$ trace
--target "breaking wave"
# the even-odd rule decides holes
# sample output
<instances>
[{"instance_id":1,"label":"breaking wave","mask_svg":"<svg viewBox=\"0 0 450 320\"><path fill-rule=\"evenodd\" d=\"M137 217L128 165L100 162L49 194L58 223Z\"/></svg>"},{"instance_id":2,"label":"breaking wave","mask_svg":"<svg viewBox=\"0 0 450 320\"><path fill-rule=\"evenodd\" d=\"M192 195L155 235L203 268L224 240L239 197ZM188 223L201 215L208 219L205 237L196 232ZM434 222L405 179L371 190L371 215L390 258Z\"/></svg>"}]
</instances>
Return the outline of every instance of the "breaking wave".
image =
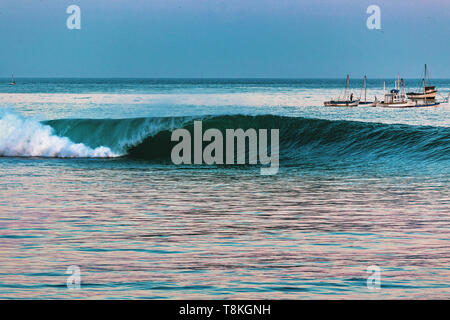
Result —
<instances>
[{"instance_id":1,"label":"breaking wave","mask_svg":"<svg viewBox=\"0 0 450 320\"><path fill-rule=\"evenodd\" d=\"M193 134L193 120L202 120L203 131L212 128L217 128L225 135L225 129L280 129L280 161L287 163L298 163L306 161L313 163L318 160L331 161L366 161L379 160L450 161L450 127L416 126L397 124L387 124L337 120L330 120L268 115L251 116L239 115L210 116L194 118L190 117L163 117L120 119L60 119L41 122L31 119L27 119L10 112L1 112L0 117L0 156L81 157L115 157L120 156L135 159L169 162L171 150L175 143L169 140L174 129L185 128Z\"/></svg>"},{"instance_id":2,"label":"breaking wave","mask_svg":"<svg viewBox=\"0 0 450 320\"><path fill-rule=\"evenodd\" d=\"M100 146L93 148L87 146L82 143L75 143L67 137L59 136L54 132L53 128L48 125L43 124L36 120L24 118L15 113L7 111L0 111L0 156L38 157L59 157L63 158L74 157L113 157L118 156L109 148L104 146Z\"/></svg>"}]
</instances>

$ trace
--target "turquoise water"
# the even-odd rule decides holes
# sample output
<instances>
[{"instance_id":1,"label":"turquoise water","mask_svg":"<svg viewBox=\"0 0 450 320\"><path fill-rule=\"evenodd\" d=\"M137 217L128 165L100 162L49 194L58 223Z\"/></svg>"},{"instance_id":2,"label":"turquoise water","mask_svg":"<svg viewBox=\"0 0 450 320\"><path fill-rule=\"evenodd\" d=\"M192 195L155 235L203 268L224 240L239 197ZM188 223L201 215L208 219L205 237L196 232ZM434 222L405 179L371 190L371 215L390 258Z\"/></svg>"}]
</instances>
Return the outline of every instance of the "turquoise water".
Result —
<instances>
[{"instance_id":1,"label":"turquoise water","mask_svg":"<svg viewBox=\"0 0 450 320\"><path fill-rule=\"evenodd\" d=\"M299 299L316 298L450 298L450 200L449 196L450 160L450 106L400 110L364 107L352 108L324 108L321 102L342 92L342 80L238 80L48 79L17 79L17 86L0 85L0 243L0 298L168 298L172 299L259 298ZM203 120L204 128L280 128L280 170L276 176L260 176L259 166L173 165L170 160L170 130L183 127L190 129L194 120ZM366 285L368 266L381 267L381 290L369 290ZM66 269L76 264L81 270L80 290L68 290ZM382 96L382 80L369 80L368 97ZM450 93L450 80L434 80L443 97ZM356 96L361 93L361 80L352 80ZM420 81L411 79L405 82L413 90Z\"/></svg>"}]
</instances>

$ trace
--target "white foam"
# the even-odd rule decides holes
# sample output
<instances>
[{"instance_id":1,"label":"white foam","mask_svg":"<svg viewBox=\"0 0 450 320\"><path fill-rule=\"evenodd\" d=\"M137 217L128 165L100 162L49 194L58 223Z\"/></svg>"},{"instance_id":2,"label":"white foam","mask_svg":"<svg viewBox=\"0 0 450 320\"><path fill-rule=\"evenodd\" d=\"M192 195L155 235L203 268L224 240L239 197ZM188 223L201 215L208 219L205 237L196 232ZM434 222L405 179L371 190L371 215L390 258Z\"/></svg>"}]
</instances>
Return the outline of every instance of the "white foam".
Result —
<instances>
[{"instance_id":1,"label":"white foam","mask_svg":"<svg viewBox=\"0 0 450 320\"><path fill-rule=\"evenodd\" d=\"M40 122L34 119L25 118L13 112L5 110L0 110L0 156L19 156L28 157L32 156L41 157L60 157L65 158L88 157L117 157L108 147L101 146L94 149L87 146L81 143L74 143L69 138L57 136L50 126L41 124Z\"/></svg>"}]
</instances>

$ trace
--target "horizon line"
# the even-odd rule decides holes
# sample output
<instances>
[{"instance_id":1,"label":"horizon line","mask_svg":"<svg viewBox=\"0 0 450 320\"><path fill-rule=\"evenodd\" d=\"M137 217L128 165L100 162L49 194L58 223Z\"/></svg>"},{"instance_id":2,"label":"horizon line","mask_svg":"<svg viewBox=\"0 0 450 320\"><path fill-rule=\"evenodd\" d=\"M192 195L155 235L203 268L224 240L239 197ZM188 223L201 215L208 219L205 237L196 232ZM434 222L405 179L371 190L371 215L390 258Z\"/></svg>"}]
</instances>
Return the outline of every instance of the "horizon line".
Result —
<instances>
[{"instance_id":1,"label":"horizon line","mask_svg":"<svg viewBox=\"0 0 450 320\"><path fill-rule=\"evenodd\" d=\"M59 76L55 77L45 76L18 76L14 75L14 79L122 79L157 80L338 80L345 79L345 77L278 77L96 77L77 77ZM397 79L397 77L377 77L373 78L367 77L368 80L372 79L374 80ZM447 78L443 77L434 77L430 79L441 80L446 80L450 79L450 77ZM10 76L0 76L0 79L10 79ZM361 80L365 77L360 78L358 77L350 77L350 79L356 79ZM423 79L421 78L414 78L404 77L400 79Z\"/></svg>"}]
</instances>

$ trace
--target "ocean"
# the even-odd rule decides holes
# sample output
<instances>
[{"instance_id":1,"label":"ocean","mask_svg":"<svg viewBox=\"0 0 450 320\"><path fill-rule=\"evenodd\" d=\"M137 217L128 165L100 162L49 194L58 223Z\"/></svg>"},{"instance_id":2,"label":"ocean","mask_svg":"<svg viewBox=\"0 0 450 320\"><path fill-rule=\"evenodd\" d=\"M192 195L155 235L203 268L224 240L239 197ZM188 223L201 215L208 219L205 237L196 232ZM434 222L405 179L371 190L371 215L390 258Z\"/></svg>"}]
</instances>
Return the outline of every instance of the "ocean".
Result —
<instances>
[{"instance_id":1,"label":"ocean","mask_svg":"<svg viewBox=\"0 0 450 320\"><path fill-rule=\"evenodd\" d=\"M9 78L0 81L0 298L85 299L414 299L450 299L450 104L427 108L390 109L369 107L341 108L323 107L323 101L342 93L346 80L328 79L17 79L17 86L8 86ZM194 120L201 120L205 129L279 129L279 172L274 175L260 175L260 165L174 165L171 160L170 133L177 128L192 130ZM383 79L368 79L368 98L383 97ZM80 288L69 287L67 269L76 265L80 272ZM443 97L450 93L450 80L439 79L432 81ZM370 268L379 267L379 289L370 287ZM362 95L362 79L350 81L356 96ZM413 90L421 84L419 79L405 79L406 85Z\"/></svg>"}]
</instances>

